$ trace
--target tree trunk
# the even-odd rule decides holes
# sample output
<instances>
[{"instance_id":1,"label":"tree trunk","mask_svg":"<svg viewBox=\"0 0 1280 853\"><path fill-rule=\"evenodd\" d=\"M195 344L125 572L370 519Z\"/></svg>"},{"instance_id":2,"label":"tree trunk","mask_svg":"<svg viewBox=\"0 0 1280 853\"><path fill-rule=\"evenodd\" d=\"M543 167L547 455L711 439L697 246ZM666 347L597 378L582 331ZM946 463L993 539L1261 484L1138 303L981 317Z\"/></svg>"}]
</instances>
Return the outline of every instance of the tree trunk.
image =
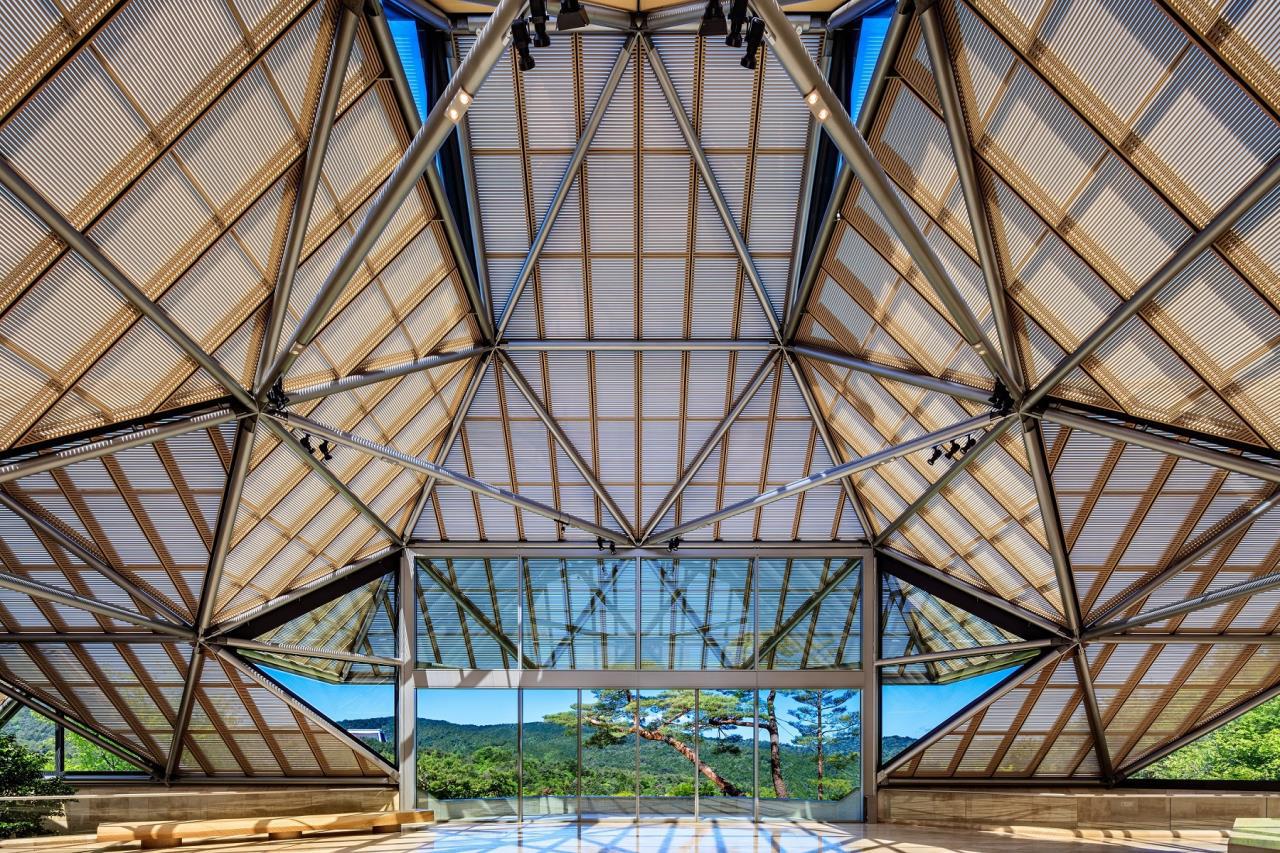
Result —
<instances>
[{"instance_id":1,"label":"tree trunk","mask_svg":"<svg viewBox=\"0 0 1280 853\"><path fill-rule=\"evenodd\" d=\"M770 766L773 785L777 799L787 799L788 795L786 785L782 775L780 750L779 729L776 717L775 704L776 690L770 690L767 696L766 704L768 724L767 728L770 738Z\"/></svg>"},{"instance_id":2,"label":"tree trunk","mask_svg":"<svg viewBox=\"0 0 1280 853\"><path fill-rule=\"evenodd\" d=\"M683 742L669 735L640 727L639 734L642 738L667 744L692 763L700 774L711 780L725 796L743 796L744 792L729 780L722 776L713 768L700 760L692 748Z\"/></svg>"}]
</instances>

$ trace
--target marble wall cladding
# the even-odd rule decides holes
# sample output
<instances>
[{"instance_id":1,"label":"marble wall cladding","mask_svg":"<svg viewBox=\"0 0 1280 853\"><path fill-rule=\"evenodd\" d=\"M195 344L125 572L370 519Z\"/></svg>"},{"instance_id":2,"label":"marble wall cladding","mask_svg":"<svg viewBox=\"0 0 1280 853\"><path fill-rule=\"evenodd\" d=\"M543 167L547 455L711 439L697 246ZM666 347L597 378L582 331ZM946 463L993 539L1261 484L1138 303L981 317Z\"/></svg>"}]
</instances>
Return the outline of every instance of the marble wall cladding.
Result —
<instances>
[{"instance_id":1,"label":"marble wall cladding","mask_svg":"<svg viewBox=\"0 0 1280 853\"><path fill-rule=\"evenodd\" d=\"M1105 791L1066 789L1025 790L991 789L959 790L890 788L879 791L879 818L882 822L972 828L1038 827L1075 829L1168 832L1199 830L1228 830L1238 817L1280 817L1280 795L1257 792L1221 792L1158 790Z\"/></svg>"}]
</instances>

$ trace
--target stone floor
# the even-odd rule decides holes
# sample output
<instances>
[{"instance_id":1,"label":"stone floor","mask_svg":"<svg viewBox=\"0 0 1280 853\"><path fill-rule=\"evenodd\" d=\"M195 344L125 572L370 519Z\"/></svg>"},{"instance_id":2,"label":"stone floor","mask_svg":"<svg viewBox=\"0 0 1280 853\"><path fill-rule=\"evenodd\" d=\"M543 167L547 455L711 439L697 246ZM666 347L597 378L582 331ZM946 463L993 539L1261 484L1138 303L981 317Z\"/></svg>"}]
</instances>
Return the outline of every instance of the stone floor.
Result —
<instances>
[{"instance_id":1,"label":"stone floor","mask_svg":"<svg viewBox=\"0 0 1280 853\"><path fill-rule=\"evenodd\" d=\"M1203 832L1185 834L1153 833L1142 837L1096 830L1074 834L1066 831L995 833L891 825L821 824L754 825L740 821L702 822L654 822L640 823L609 822L589 823L533 822L519 826L510 823L454 824L392 836L333 835L275 842L226 841L184 845L181 849L214 853L440 853L710 853L744 853L749 850L776 853L820 853L824 851L870 851L876 853L1120 853L1124 851L1159 851L1163 853L1188 853L1192 851L1226 851L1226 842L1219 833ZM45 853L81 853L137 850L139 845L101 845L83 837L40 840L37 846L13 842L0 842L0 851L24 849Z\"/></svg>"}]
</instances>

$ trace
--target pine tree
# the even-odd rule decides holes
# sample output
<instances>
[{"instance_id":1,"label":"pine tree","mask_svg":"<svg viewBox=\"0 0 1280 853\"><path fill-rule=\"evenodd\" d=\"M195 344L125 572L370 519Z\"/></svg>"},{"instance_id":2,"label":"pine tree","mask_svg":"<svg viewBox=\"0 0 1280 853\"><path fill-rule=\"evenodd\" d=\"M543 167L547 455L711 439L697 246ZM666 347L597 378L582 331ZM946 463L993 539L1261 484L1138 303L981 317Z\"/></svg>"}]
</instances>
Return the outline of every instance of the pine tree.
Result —
<instances>
[{"instance_id":1,"label":"pine tree","mask_svg":"<svg viewBox=\"0 0 1280 853\"><path fill-rule=\"evenodd\" d=\"M824 799L824 747L846 734L848 729L856 723L856 716L848 711L847 705L856 695L856 691L816 689L799 691L792 696L798 707L788 711L798 732L795 742L799 746L814 747L816 751L817 792L819 801Z\"/></svg>"}]
</instances>

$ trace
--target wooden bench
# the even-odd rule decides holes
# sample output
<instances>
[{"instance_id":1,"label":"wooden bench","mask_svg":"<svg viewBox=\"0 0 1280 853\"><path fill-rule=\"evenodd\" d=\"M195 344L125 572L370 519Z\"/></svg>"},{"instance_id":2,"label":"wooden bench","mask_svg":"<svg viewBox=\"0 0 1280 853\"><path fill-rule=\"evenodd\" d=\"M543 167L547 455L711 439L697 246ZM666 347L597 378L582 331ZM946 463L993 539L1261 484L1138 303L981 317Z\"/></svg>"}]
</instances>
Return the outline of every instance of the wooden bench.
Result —
<instances>
[{"instance_id":1,"label":"wooden bench","mask_svg":"<svg viewBox=\"0 0 1280 853\"><path fill-rule=\"evenodd\" d=\"M1280 850L1280 818L1237 818L1230 833L1228 849L1229 853L1249 853L1256 851Z\"/></svg>"},{"instance_id":2,"label":"wooden bench","mask_svg":"<svg viewBox=\"0 0 1280 853\"><path fill-rule=\"evenodd\" d=\"M405 824L431 823L434 819L433 811L413 810L414 811L349 813L297 816L100 824L97 831L97 841L102 842L125 842L140 841L143 849L171 848L179 846L183 840L218 838L265 834L271 840L296 839L306 832L350 830L369 830L376 833L396 832Z\"/></svg>"}]
</instances>

